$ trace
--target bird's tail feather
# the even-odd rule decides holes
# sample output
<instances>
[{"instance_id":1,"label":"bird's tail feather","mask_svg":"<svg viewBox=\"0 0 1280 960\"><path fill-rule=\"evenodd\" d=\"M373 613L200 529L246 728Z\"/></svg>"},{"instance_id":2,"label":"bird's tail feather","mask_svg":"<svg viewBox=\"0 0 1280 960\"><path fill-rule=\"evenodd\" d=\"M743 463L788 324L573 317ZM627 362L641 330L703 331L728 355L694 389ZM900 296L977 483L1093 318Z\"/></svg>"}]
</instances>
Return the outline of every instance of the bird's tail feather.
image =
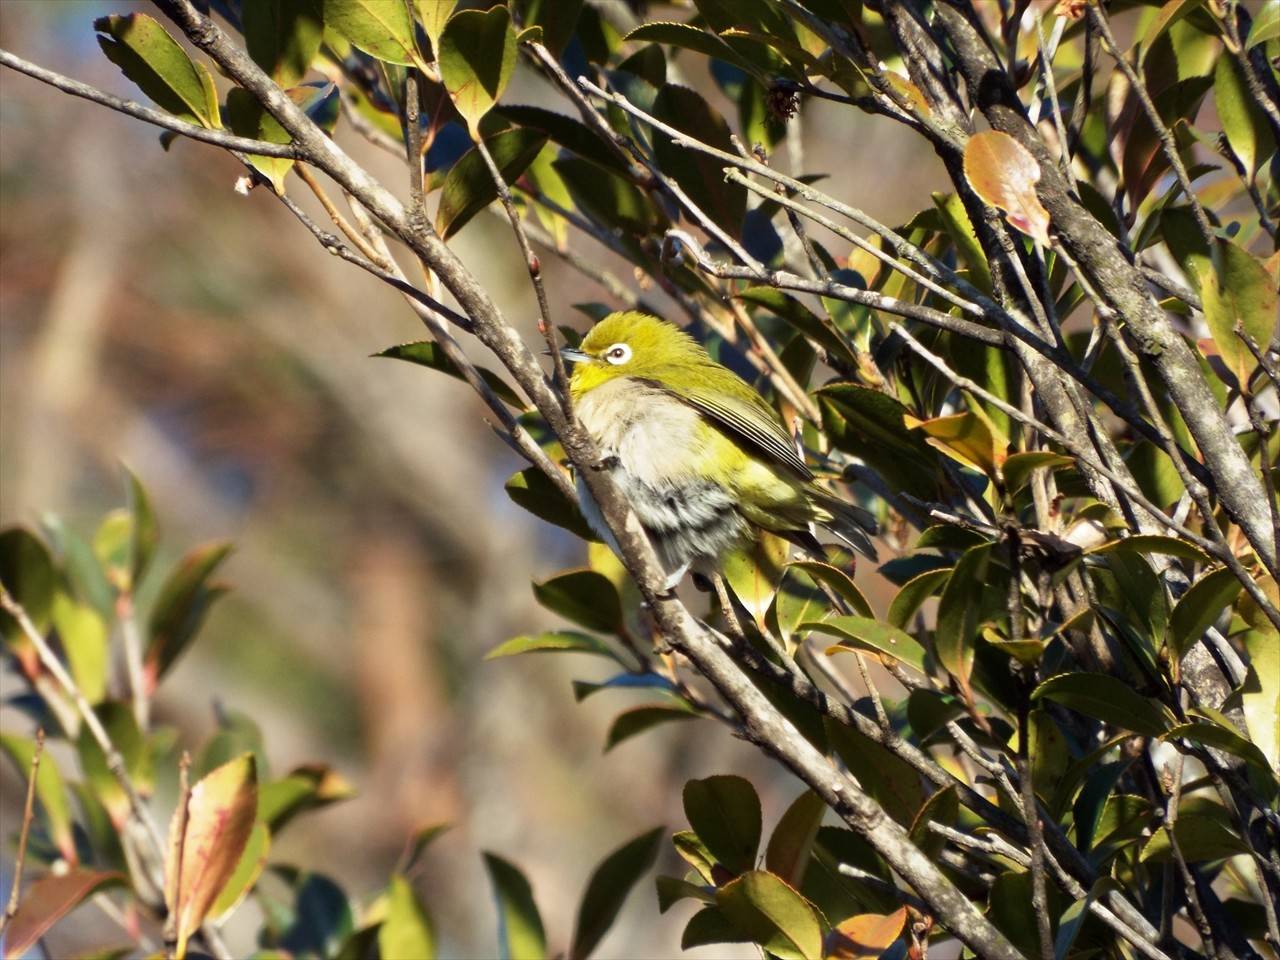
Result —
<instances>
[{"instance_id":1,"label":"bird's tail feather","mask_svg":"<svg viewBox=\"0 0 1280 960\"><path fill-rule=\"evenodd\" d=\"M878 533L878 525L874 515L864 508L846 502L814 486L809 490L810 500L817 509L816 522L859 552L873 561L877 560L877 553L870 537Z\"/></svg>"}]
</instances>

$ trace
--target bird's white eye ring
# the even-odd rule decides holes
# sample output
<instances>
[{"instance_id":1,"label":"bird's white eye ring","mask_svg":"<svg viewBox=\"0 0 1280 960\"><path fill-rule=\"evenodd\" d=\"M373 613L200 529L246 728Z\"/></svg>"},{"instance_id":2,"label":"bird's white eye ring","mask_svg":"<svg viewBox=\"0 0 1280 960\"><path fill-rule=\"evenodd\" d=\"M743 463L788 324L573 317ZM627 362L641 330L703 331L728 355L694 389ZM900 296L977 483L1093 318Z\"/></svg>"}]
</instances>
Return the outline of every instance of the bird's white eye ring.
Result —
<instances>
[{"instance_id":1,"label":"bird's white eye ring","mask_svg":"<svg viewBox=\"0 0 1280 960\"><path fill-rule=\"evenodd\" d=\"M618 343L609 347L604 356L608 363L615 365L620 365L629 361L632 356L632 350L629 345L622 343Z\"/></svg>"}]
</instances>

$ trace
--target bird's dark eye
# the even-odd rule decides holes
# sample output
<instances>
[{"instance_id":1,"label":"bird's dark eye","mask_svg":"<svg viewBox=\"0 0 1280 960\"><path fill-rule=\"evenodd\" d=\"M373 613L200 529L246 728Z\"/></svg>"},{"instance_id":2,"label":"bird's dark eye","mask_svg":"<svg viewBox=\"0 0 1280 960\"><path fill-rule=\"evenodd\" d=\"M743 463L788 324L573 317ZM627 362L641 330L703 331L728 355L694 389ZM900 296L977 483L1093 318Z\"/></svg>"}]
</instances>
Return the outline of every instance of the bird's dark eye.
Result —
<instances>
[{"instance_id":1,"label":"bird's dark eye","mask_svg":"<svg viewBox=\"0 0 1280 960\"><path fill-rule=\"evenodd\" d=\"M615 365L626 363L632 357L632 351L629 345L619 343L611 346L605 353L605 358L610 364Z\"/></svg>"}]
</instances>

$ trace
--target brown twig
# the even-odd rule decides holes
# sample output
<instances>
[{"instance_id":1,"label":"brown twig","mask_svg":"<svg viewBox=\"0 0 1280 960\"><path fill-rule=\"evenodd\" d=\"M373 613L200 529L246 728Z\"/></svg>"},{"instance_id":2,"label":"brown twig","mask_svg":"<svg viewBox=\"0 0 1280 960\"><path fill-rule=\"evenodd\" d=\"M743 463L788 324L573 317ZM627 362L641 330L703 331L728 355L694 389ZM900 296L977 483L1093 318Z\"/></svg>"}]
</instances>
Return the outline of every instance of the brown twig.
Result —
<instances>
[{"instance_id":1,"label":"brown twig","mask_svg":"<svg viewBox=\"0 0 1280 960\"><path fill-rule=\"evenodd\" d=\"M16 914L19 905L22 877L30 830L34 816L34 803L38 773L45 742L45 734L42 726L36 729L35 744L30 767L22 820L11 882L11 893L5 909L0 918L0 935Z\"/></svg>"},{"instance_id":2,"label":"brown twig","mask_svg":"<svg viewBox=\"0 0 1280 960\"><path fill-rule=\"evenodd\" d=\"M166 860L165 897L167 911L163 929L163 938L166 960L180 960L185 951L185 942L179 942L181 918L180 909L182 891L181 884L186 834L188 825L191 790L189 779L191 760L189 753L184 750L179 763L179 796L170 836L169 852Z\"/></svg>"}]
</instances>

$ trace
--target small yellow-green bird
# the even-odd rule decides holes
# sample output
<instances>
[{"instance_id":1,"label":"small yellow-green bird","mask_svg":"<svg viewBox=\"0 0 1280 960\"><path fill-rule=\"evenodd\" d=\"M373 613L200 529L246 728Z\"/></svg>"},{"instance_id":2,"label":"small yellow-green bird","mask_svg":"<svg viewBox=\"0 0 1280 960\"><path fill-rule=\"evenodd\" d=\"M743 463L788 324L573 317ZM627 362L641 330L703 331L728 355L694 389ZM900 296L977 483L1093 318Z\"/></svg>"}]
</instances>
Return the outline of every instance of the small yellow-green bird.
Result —
<instances>
[{"instance_id":1,"label":"small yellow-green bird","mask_svg":"<svg viewBox=\"0 0 1280 960\"><path fill-rule=\"evenodd\" d=\"M590 330L578 349L561 349L562 356L574 364L569 388L577 414L650 537L669 576L665 589L672 589L691 567L702 573L713 573L725 553L753 538L757 529L772 531L812 551L819 548L811 527L819 524L874 560L875 551L868 537L877 528L871 514L819 488L777 413L745 380L712 359L701 344L674 325L637 311L609 314ZM577 485L586 518L594 530L617 550L597 505L580 477Z\"/></svg>"}]
</instances>

